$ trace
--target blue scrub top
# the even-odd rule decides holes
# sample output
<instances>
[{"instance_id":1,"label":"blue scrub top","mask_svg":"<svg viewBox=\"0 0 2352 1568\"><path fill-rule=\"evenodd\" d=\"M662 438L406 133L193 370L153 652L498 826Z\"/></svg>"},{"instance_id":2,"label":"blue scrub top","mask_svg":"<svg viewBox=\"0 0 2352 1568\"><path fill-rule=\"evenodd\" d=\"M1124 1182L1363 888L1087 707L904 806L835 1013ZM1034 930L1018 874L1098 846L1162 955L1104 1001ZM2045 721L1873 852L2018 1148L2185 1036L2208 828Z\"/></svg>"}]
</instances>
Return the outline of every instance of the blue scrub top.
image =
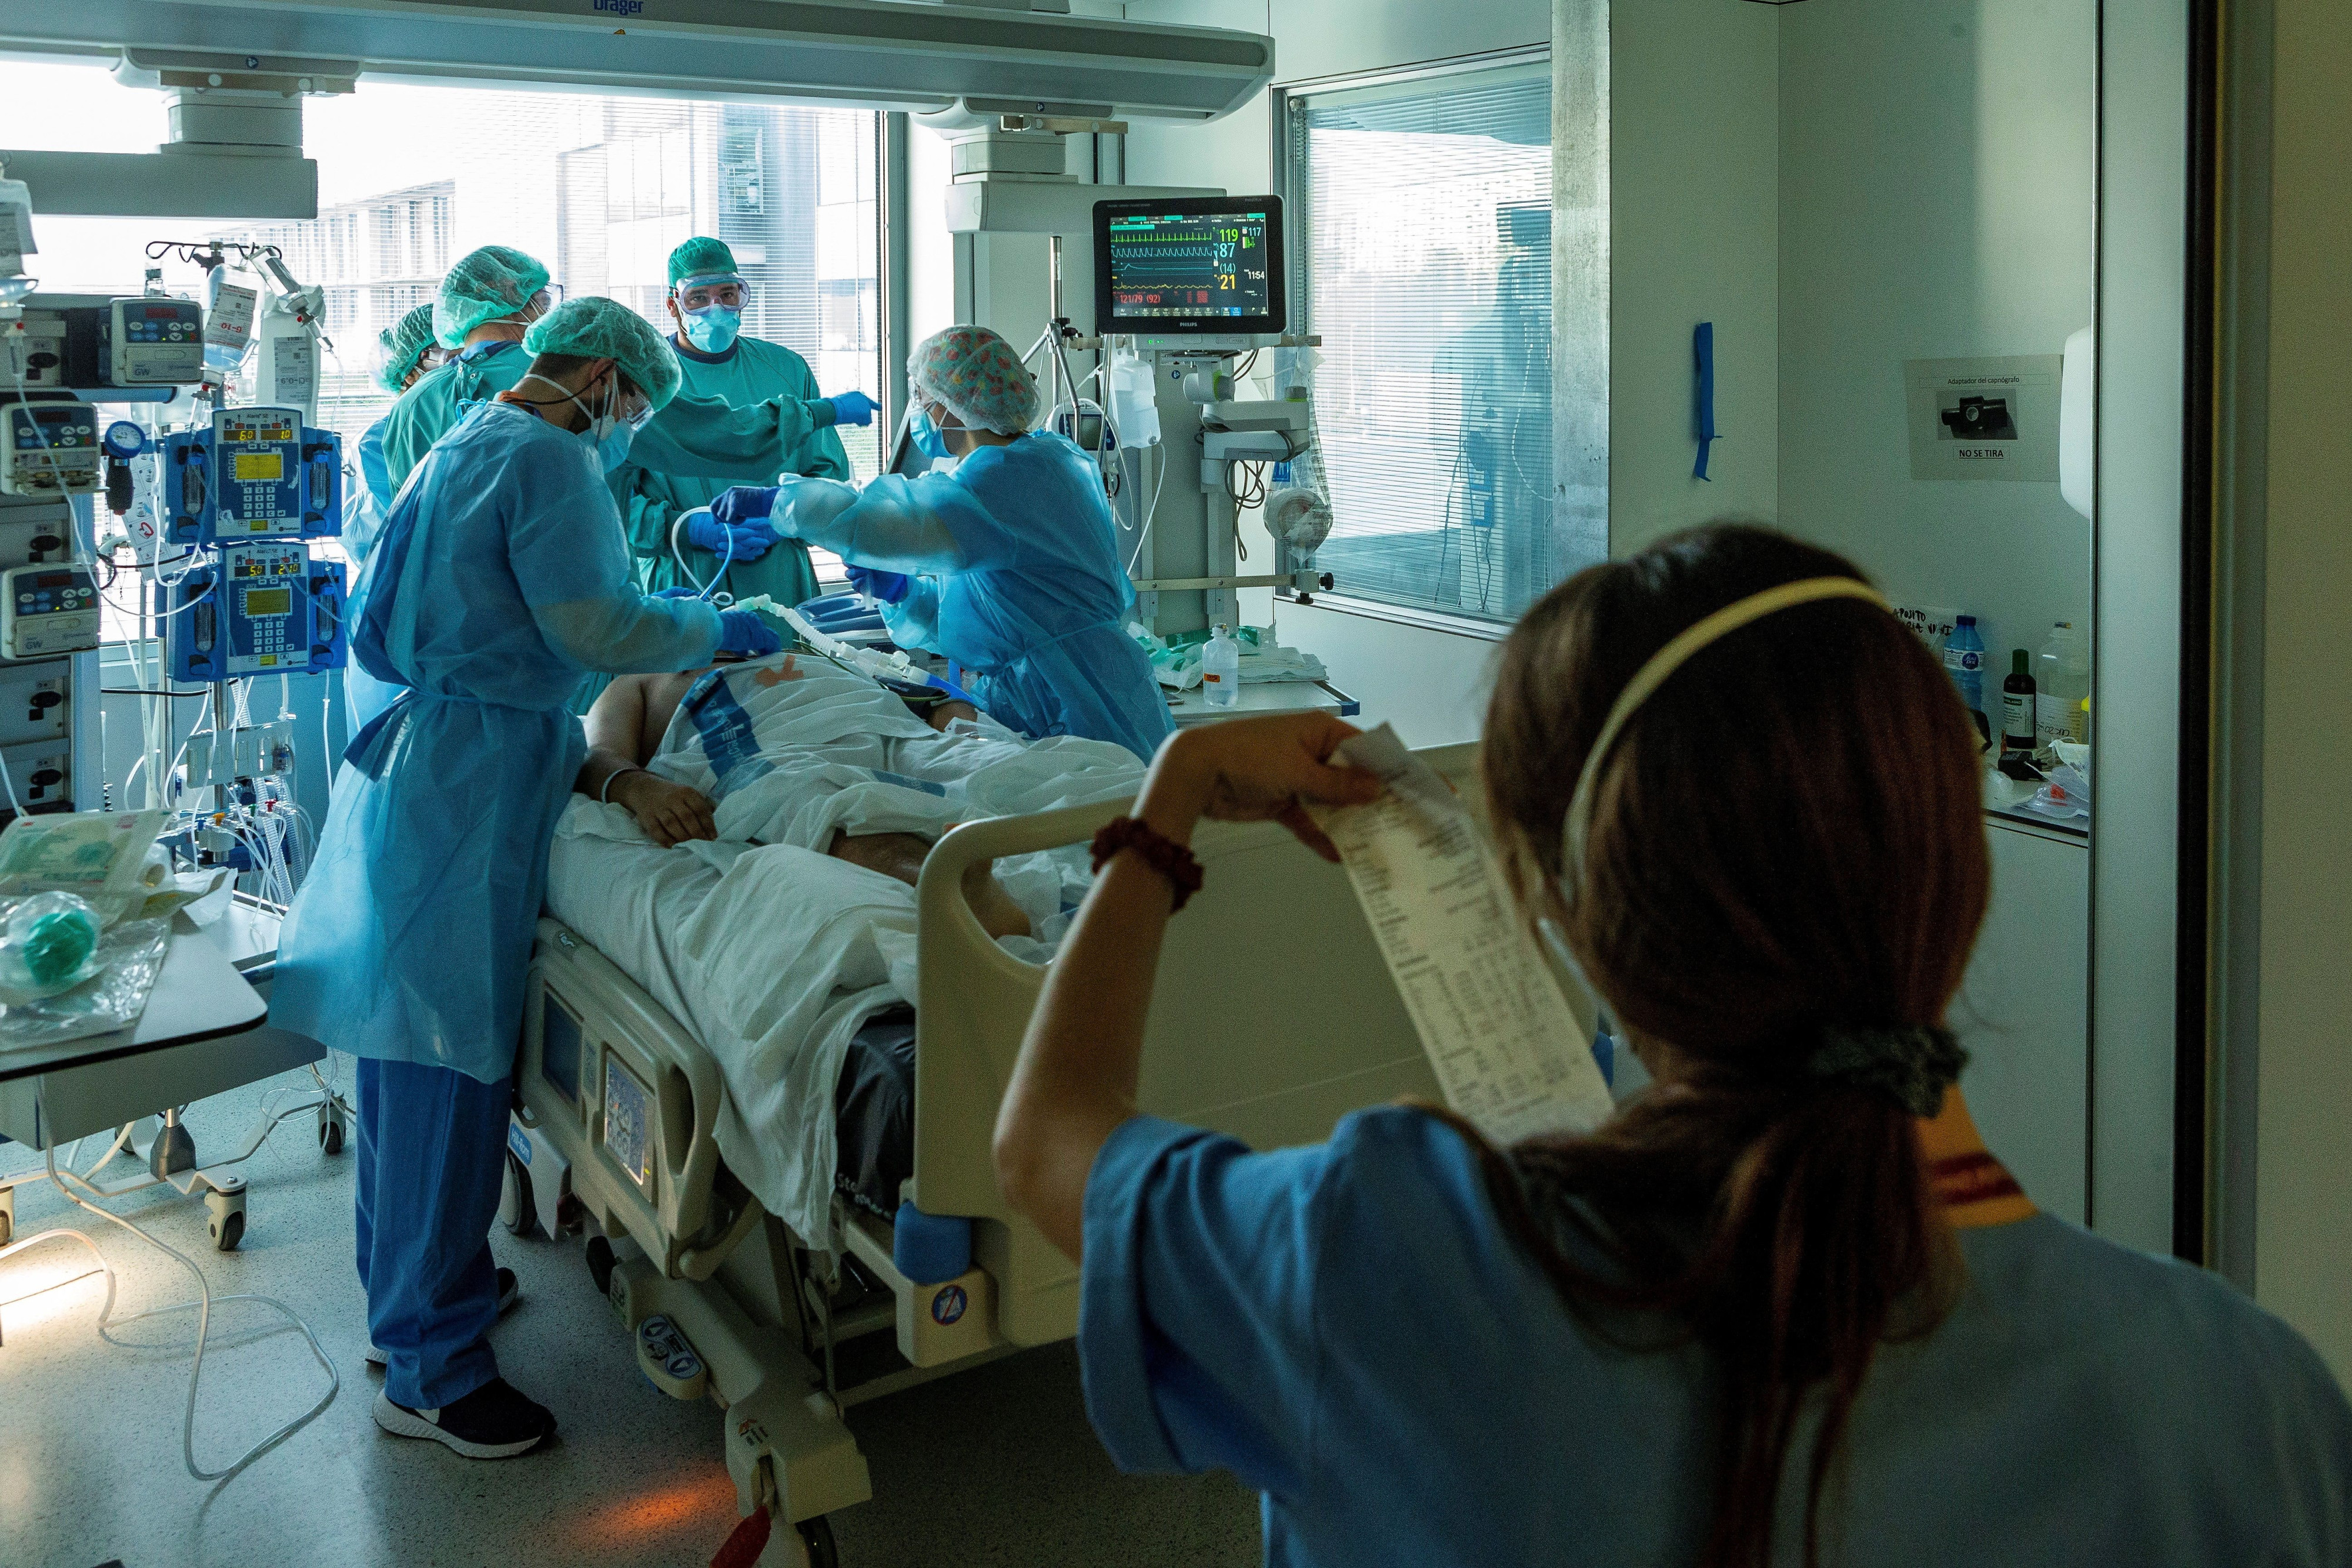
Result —
<instances>
[{"instance_id":1,"label":"blue scrub top","mask_svg":"<svg viewBox=\"0 0 2352 1568\"><path fill-rule=\"evenodd\" d=\"M1696 1347L1635 1354L1594 1338L1494 1217L1475 1158L1453 1129L1409 1108L1382 1108L1344 1119L1329 1144L1254 1155L1232 1140L1143 1116L1124 1124L1098 1154L1086 1194L1080 1348L1089 1417L1118 1463L1132 1472L1228 1469L1263 1492L1266 1563L1283 1568L1678 1564L1696 1561L1711 1503L1710 1358ZM1883 1347L1854 1410L1842 1474L1823 1494L1823 1561L1927 1568L2168 1564L2340 1567L2352 1560L2352 1406L2301 1338L2212 1275L2116 1246L2052 1217L1958 1231L1969 1281L1952 1315L1923 1340ZM1782 1510L1782 1561L1801 1560L1802 1427Z\"/></svg>"}]
</instances>

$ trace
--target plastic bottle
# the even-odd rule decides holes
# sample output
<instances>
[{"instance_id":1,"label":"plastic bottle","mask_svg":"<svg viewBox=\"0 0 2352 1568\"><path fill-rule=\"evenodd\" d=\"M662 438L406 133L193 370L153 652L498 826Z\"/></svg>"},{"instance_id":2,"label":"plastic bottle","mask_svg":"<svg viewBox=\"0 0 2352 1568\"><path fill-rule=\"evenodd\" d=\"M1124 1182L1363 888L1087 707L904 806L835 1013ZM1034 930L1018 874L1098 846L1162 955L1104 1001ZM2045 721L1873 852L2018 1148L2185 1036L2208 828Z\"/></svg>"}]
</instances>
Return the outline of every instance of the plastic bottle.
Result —
<instances>
[{"instance_id":1,"label":"plastic bottle","mask_svg":"<svg viewBox=\"0 0 2352 1568\"><path fill-rule=\"evenodd\" d=\"M2070 622L2057 622L2036 660L2035 672L2038 698L2035 737L2042 746L2058 739L2087 741L2086 699L2089 694L2088 648Z\"/></svg>"},{"instance_id":2,"label":"plastic bottle","mask_svg":"<svg viewBox=\"0 0 2352 1568\"><path fill-rule=\"evenodd\" d=\"M1231 707L1236 703L1238 695L1240 649L1223 624L1213 627L1213 634L1202 649L1202 677L1204 700L1212 707Z\"/></svg>"},{"instance_id":3,"label":"plastic bottle","mask_svg":"<svg viewBox=\"0 0 2352 1568\"><path fill-rule=\"evenodd\" d=\"M2032 752L2036 747L2037 700L2036 683L2031 672L2031 655L2026 649L2013 649L2011 672L2003 681L2002 715L2002 751Z\"/></svg>"},{"instance_id":4,"label":"plastic bottle","mask_svg":"<svg viewBox=\"0 0 2352 1568\"><path fill-rule=\"evenodd\" d=\"M1958 685L1965 706L1980 715L1984 712L1982 676L1985 649L1974 615L1958 615L1955 627L1946 641L1944 654L1946 666Z\"/></svg>"}]
</instances>

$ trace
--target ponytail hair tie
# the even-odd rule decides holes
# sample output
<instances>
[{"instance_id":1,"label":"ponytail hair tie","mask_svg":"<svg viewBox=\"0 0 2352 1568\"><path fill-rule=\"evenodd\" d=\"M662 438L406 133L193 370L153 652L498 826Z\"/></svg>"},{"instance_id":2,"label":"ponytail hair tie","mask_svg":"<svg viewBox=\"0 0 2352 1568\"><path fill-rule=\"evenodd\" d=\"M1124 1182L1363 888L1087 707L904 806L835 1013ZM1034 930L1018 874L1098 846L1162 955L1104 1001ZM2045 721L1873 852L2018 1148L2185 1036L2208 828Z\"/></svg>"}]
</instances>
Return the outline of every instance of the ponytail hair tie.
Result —
<instances>
[{"instance_id":1,"label":"ponytail hair tie","mask_svg":"<svg viewBox=\"0 0 2352 1568\"><path fill-rule=\"evenodd\" d=\"M1821 1044L1807 1060L1804 1070L1808 1076L1874 1090L1885 1094L1915 1116L1930 1119L1940 1112L1946 1089L1956 1082L1970 1058L1948 1030L1930 1025L1864 1027L1826 1026L1821 1031Z\"/></svg>"}]
</instances>

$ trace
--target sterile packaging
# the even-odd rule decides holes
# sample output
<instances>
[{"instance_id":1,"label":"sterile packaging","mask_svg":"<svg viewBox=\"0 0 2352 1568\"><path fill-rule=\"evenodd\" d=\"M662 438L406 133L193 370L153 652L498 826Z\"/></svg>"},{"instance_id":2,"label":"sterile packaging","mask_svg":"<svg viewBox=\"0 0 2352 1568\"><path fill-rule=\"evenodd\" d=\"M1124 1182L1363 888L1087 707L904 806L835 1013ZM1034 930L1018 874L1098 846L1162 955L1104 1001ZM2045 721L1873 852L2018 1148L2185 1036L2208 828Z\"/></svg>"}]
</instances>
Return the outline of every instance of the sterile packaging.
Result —
<instances>
[{"instance_id":1,"label":"sterile packaging","mask_svg":"<svg viewBox=\"0 0 2352 1568\"><path fill-rule=\"evenodd\" d=\"M139 906L168 876L168 863L151 854L168 815L163 810L136 812L93 811L17 817L0 836L0 897L23 897L51 892L72 894L89 902L104 925L110 925Z\"/></svg>"},{"instance_id":2,"label":"sterile packaging","mask_svg":"<svg viewBox=\"0 0 2352 1568\"><path fill-rule=\"evenodd\" d=\"M0 1002L15 1007L57 996L96 976L100 967L97 955L102 927L98 913L88 901L71 894L50 892L18 900L0 920Z\"/></svg>"}]
</instances>

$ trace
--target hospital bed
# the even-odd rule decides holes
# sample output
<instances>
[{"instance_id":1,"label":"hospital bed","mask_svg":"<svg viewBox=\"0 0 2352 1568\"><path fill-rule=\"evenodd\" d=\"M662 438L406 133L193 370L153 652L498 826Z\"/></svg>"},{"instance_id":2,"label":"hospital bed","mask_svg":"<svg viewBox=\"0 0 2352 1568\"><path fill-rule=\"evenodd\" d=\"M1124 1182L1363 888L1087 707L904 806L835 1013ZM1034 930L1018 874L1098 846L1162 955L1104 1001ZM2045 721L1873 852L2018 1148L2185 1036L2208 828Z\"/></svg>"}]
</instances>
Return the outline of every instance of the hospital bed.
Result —
<instances>
[{"instance_id":1,"label":"hospital bed","mask_svg":"<svg viewBox=\"0 0 2352 1568\"><path fill-rule=\"evenodd\" d=\"M730 1175L712 1135L725 1091L719 1064L694 1031L580 935L555 918L542 919L528 993L516 1145L538 1191L522 1207L552 1218L560 1203L593 1223L589 1260L657 1387L721 1406L727 1458L746 1518L764 1509L776 1525L762 1563L832 1562L827 1513L871 1496L866 1463L842 1419L845 1407L995 1356L1073 1336L1078 1318L1078 1270L998 1196L989 1153L997 1107L1045 972L990 941L960 893L961 875L977 862L1085 842L1129 803L1115 801L964 824L929 852L916 891L919 966L912 1175L902 1195L925 1215L971 1218L972 1265L957 1278L919 1285L896 1267L890 1221L836 1197L829 1236L796 1236ZM1318 1140L1349 1111L1407 1095L1436 1096L1433 1076L1346 877L1273 824L1204 824L1196 842L1206 886L1168 930L1142 1059L1139 1103L1146 1111L1228 1133L1259 1148ZM1471 800L1475 747L1460 745L1423 754Z\"/></svg>"}]
</instances>

